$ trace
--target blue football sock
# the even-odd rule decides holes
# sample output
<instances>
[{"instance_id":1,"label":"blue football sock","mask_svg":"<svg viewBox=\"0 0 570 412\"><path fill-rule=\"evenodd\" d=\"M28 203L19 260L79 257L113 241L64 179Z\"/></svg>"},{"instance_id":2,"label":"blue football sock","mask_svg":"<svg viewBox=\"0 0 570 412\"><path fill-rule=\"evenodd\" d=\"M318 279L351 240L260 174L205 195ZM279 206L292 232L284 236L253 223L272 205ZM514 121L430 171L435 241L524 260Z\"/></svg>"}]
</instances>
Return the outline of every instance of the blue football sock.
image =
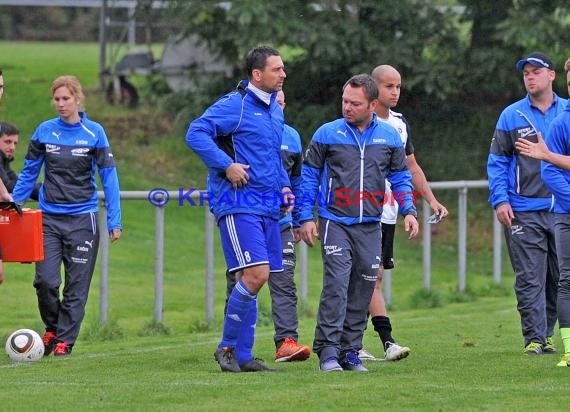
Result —
<instances>
[{"instance_id":1,"label":"blue football sock","mask_svg":"<svg viewBox=\"0 0 570 412\"><path fill-rule=\"evenodd\" d=\"M241 279L234 287L228 300L226 313L224 321L222 339L219 345L219 348L226 347L236 347L240 336L242 327L244 326L247 315L250 310L250 302L255 299L256 295L251 294Z\"/></svg>"},{"instance_id":2,"label":"blue football sock","mask_svg":"<svg viewBox=\"0 0 570 412\"><path fill-rule=\"evenodd\" d=\"M250 300L250 309L245 318L239 337L235 353L238 364L242 365L254 358L252 350L253 350L258 309L257 306L257 299Z\"/></svg>"}]
</instances>

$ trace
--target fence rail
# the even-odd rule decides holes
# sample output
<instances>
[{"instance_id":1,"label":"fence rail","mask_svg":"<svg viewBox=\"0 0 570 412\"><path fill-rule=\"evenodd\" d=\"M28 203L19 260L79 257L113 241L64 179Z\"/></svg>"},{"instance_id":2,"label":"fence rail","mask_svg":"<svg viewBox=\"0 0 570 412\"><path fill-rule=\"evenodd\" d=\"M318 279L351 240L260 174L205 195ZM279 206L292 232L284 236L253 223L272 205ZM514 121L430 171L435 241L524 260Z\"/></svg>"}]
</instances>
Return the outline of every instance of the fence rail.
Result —
<instances>
[{"instance_id":1,"label":"fence rail","mask_svg":"<svg viewBox=\"0 0 570 412\"><path fill-rule=\"evenodd\" d=\"M464 291L467 285L466 275L467 259L467 202L469 189L482 189L488 187L488 183L485 179L472 181L462 180L460 181L443 181L430 183L430 187L434 190L450 190L454 189L458 191L458 258L457 267L459 291ZM154 322L163 323L164 273L164 207L155 206L155 243L154 276ZM214 236L215 224L213 216L205 206L205 246L205 319L209 322L214 319ZM104 323L108 322L109 304L109 283L108 279L109 267L109 238L102 235L100 245L100 321ZM431 213L428 203L423 201L423 222L422 226L423 238L423 286L427 289L431 289L431 255L432 247L431 234L432 226L426 222ZM308 291L308 259L307 246L301 241L297 250L300 282L299 291L301 300L307 301ZM502 236L501 225L494 215L493 234L493 278L496 283L501 283L501 242ZM121 191L121 200L148 200L149 191ZM384 275L383 287L386 303L392 303L391 270L387 270ZM102 234L106 232L106 211L102 206L98 217ZM170 199L179 199L179 191L170 191ZM193 199L199 199L200 191L196 191L189 195ZM104 192L99 192L100 197L104 198Z\"/></svg>"}]
</instances>

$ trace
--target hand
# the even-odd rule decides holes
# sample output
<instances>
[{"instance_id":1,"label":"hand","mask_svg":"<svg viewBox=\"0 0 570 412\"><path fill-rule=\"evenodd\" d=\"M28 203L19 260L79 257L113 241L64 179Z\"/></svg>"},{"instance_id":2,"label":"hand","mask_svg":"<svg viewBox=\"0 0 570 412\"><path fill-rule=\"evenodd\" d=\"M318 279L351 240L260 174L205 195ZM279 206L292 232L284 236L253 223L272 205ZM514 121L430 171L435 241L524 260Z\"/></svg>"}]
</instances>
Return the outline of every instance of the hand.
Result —
<instances>
[{"instance_id":1,"label":"hand","mask_svg":"<svg viewBox=\"0 0 570 412\"><path fill-rule=\"evenodd\" d=\"M439 218L442 219L446 218L449 214L448 210L441 204L436 200L434 199L430 204L430 208L432 209L433 213L441 217Z\"/></svg>"},{"instance_id":2,"label":"hand","mask_svg":"<svg viewBox=\"0 0 570 412\"><path fill-rule=\"evenodd\" d=\"M550 152L543 139L541 132L538 132L537 139L538 139L537 143L532 142L526 139L520 138L515 142L516 149L523 155L536 159L545 160Z\"/></svg>"},{"instance_id":3,"label":"hand","mask_svg":"<svg viewBox=\"0 0 570 412\"><path fill-rule=\"evenodd\" d=\"M282 190L282 203L285 208L284 213L283 211L282 216L289 215L287 214L291 213L294 207L295 203L295 197L290 188L285 186Z\"/></svg>"},{"instance_id":4,"label":"hand","mask_svg":"<svg viewBox=\"0 0 570 412\"><path fill-rule=\"evenodd\" d=\"M249 175L248 175L246 170L249 169L249 165L238 163L232 163L225 171L227 179L232 183L233 188L236 189L243 186L247 183L249 179Z\"/></svg>"},{"instance_id":5,"label":"hand","mask_svg":"<svg viewBox=\"0 0 570 412\"><path fill-rule=\"evenodd\" d=\"M13 199L10 193L6 192L0 192L0 201L3 202L13 202Z\"/></svg>"},{"instance_id":6,"label":"hand","mask_svg":"<svg viewBox=\"0 0 570 412\"><path fill-rule=\"evenodd\" d=\"M122 229L113 229L109 234L109 236L112 243L120 238L122 233Z\"/></svg>"},{"instance_id":7,"label":"hand","mask_svg":"<svg viewBox=\"0 0 570 412\"><path fill-rule=\"evenodd\" d=\"M319 238L319 235L317 227L314 221L308 221L303 223L299 230L300 236L303 241L310 247L314 247L314 237Z\"/></svg>"},{"instance_id":8,"label":"hand","mask_svg":"<svg viewBox=\"0 0 570 412\"><path fill-rule=\"evenodd\" d=\"M293 232L295 243L298 243L301 239L301 237L300 228L293 228Z\"/></svg>"},{"instance_id":9,"label":"hand","mask_svg":"<svg viewBox=\"0 0 570 412\"><path fill-rule=\"evenodd\" d=\"M14 210L18 213L19 217L23 215L23 210L21 205L13 201L0 201L0 210Z\"/></svg>"},{"instance_id":10,"label":"hand","mask_svg":"<svg viewBox=\"0 0 570 412\"><path fill-rule=\"evenodd\" d=\"M496 215L500 223L505 226L509 228L511 227L512 221L514 218L514 213L509 203L506 203L502 204L496 208Z\"/></svg>"},{"instance_id":11,"label":"hand","mask_svg":"<svg viewBox=\"0 0 570 412\"><path fill-rule=\"evenodd\" d=\"M419 224L414 216L410 214L409 214L405 216L404 221L404 230L409 233L408 238L409 240L414 238L415 237L416 237L419 232Z\"/></svg>"}]
</instances>

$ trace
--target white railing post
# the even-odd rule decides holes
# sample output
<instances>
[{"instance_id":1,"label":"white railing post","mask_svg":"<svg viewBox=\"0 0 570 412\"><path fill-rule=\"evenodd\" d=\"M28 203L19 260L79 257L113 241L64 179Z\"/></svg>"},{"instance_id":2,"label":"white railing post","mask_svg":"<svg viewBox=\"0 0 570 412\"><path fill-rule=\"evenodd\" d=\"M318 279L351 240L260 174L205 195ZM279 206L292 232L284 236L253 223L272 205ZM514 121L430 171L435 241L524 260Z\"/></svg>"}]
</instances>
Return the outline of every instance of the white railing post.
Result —
<instances>
[{"instance_id":1,"label":"white railing post","mask_svg":"<svg viewBox=\"0 0 570 412\"><path fill-rule=\"evenodd\" d=\"M103 205L99 210L98 218L99 222L100 244L99 243L100 267L100 294L99 317L100 323L104 324L108 322L109 304L109 239L107 227L107 210Z\"/></svg>"},{"instance_id":2,"label":"white railing post","mask_svg":"<svg viewBox=\"0 0 570 412\"><path fill-rule=\"evenodd\" d=\"M164 206L155 206L155 212L156 216L155 223L155 282L155 291L154 296L155 300L154 311L154 319L156 323L163 323L163 286L164 272L163 273L164 264Z\"/></svg>"},{"instance_id":3,"label":"white railing post","mask_svg":"<svg viewBox=\"0 0 570 412\"><path fill-rule=\"evenodd\" d=\"M468 188L465 186L458 190L459 194L458 219L458 290L461 292L465 291L466 287L466 258L467 236L467 198Z\"/></svg>"},{"instance_id":4,"label":"white railing post","mask_svg":"<svg viewBox=\"0 0 570 412\"><path fill-rule=\"evenodd\" d=\"M306 303L308 298L308 247L302 240L298 245L297 252L298 250L298 257L297 262L300 269L300 296L302 301Z\"/></svg>"},{"instance_id":5,"label":"white railing post","mask_svg":"<svg viewBox=\"0 0 570 412\"><path fill-rule=\"evenodd\" d=\"M423 204L423 228L420 229L423 230L422 238L423 240L423 287L428 290L432 289L431 288L431 225L427 223L429 217L431 212L431 209L428 203L424 199Z\"/></svg>"},{"instance_id":6,"label":"white railing post","mask_svg":"<svg viewBox=\"0 0 570 412\"><path fill-rule=\"evenodd\" d=\"M205 308L206 320L208 323L213 322L214 318L214 270L215 272L214 263L214 217L210 211L208 206L204 206L205 212L205 226L206 230L205 239L206 258L205 289Z\"/></svg>"},{"instance_id":7,"label":"white railing post","mask_svg":"<svg viewBox=\"0 0 570 412\"><path fill-rule=\"evenodd\" d=\"M502 244L503 228L496 216L495 211L493 211L493 278L496 284L501 284L502 266Z\"/></svg>"},{"instance_id":8,"label":"white railing post","mask_svg":"<svg viewBox=\"0 0 570 412\"><path fill-rule=\"evenodd\" d=\"M388 305L392 303L392 269L384 269L383 277L382 282L382 290L384 298L385 303L388 304Z\"/></svg>"}]
</instances>

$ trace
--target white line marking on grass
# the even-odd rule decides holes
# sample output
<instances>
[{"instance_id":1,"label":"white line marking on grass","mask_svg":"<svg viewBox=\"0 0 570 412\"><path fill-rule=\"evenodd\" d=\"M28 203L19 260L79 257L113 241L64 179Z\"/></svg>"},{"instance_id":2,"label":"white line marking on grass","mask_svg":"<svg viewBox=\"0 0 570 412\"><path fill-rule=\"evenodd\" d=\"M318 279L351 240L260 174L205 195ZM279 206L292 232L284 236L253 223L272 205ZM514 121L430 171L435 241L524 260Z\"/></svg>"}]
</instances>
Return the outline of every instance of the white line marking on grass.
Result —
<instances>
[{"instance_id":1,"label":"white line marking on grass","mask_svg":"<svg viewBox=\"0 0 570 412\"><path fill-rule=\"evenodd\" d=\"M173 349L188 348L207 345L214 345L219 343L219 338L207 340L187 343L182 344L176 343L178 344L156 346L134 349L125 348L125 350L115 351L112 352L86 353L79 355L69 355L76 359L85 359L102 358L135 354L141 354ZM0 369L18 367L28 365L33 363L11 363L4 365L0 365ZM266 332L257 334L256 337L263 337L272 336L274 332Z\"/></svg>"}]
</instances>

